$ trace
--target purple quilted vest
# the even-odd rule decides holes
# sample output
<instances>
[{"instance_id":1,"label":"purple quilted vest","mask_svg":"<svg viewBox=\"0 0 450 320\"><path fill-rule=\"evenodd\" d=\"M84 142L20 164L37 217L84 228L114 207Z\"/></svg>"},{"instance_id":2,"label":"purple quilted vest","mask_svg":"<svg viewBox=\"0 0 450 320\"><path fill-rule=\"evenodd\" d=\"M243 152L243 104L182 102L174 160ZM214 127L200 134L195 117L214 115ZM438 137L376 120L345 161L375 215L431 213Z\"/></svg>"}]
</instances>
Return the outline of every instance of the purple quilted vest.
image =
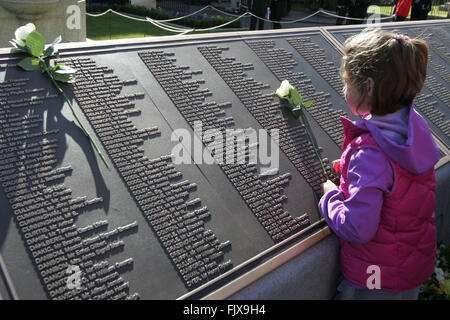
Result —
<instances>
[{"instance_id":1,"label":"purple quilted vest","mask_svg":"<svg viewBox=\"0 0 450 320\"><path fill-rule=\"evenodd\" d=\"M408 290L415 288L427 280L434 271L434 259L436 251L436 234L434 210L435 206L435 174L434 169L420 175L414 175L390 159L386 156L389 160L394 172L394 182L391 192L384 196L380 222L378 229L373 239L367 243L362 244L354 243L341 239L341 247L340 256L342 272L346 279L362 287L366 287L368 278L372 275L369 266L375 265L380 268L380 281L381 289L397 292ZM353 152L360 148L372 148L383 152L369 133L357 127L349 120L342 117L345 137L343 147L343 153L340 160L341 177L339 189L343 191L345 197L349 198L347 174L350 158Z\"/></svg>"}]
</instances>

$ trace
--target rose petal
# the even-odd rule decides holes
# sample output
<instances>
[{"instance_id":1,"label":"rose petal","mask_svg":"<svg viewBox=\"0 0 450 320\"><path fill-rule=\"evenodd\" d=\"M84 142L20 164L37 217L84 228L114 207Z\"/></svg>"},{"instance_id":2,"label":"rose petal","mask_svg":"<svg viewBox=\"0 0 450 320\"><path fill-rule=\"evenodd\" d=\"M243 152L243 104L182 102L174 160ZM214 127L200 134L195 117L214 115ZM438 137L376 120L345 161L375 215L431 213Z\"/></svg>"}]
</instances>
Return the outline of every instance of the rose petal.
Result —
<instances>
[{"instance_id":1,"label":"rose petal","mask_svg":"<svg viewBox=\"0 0 450 320\"><path fill-rule=\"evenodd\" d=\"M25 25L26 30L30 33L36 29L35 25L33 23L29 23Z\"/></svg>"},{"instance_id":2,"label":"rose petal","mask_svg":"<svg viewBox=\"0 0 450 320\"><path fill-rule=\"evenodd\" d=\"M281 98L285 98L289 96L290 89L294 87L291 85L290 84L288 80L283 80L279 88L277 89L276 94Z\"/></svg>"},{"instance_id":3,"label":"rose petal","mask_svg":"<svg viewBox=\"0 0 450 320\"><path fill-rule=\"evenodd\" d=\"M65 65L61 65L54 71L61 74L73 73L76 73L77 70Z\"/></svg>"},{"instance_id":4,"label":"rose petal","mask_svg":"<svg viewBox=\"0 0 450 320\"><path fill-rule=\"evenodd\" d=\"M17 28L15 32L15 38L18 40L23 39L22 35L26 32L25 30L25 26L20 26L22 27Z\"/></svg>"},{"instance_id":5,"label":"rose petal","mask_svg":"<svg viewBox=\"0 0 450 320\"><path fill-rule=\"evenodd\" d=\"M288 80L283 80L281 84L281 86L287 86L291 87L291 86Z\"/></svg>"},{"instance_id":6,"label":"rose petal","mask_svg":"<svg viewBox=\"0 0 450 320\"><path fill-rule=\"evenodd\" d=\"M34 24L33 23L29 23L24 26L19 27L15 32L15 34L16 40L20 40L24 41L30 33L36 29ZM26 43L23 43L23 47L25 44Z\"/></svg>"},{"instance_id":7,"label":"rose petal","mask_svg":"<svg viewBox=\"0 0 450 320\"><path fill-rule=\"evenodd\" d=\"M19 39L15 39L15 41L19 46L24 47L26 46L25 42Z\"/></svg>"},{"instance_id":8,"label":"rose petal","mask_svg":"<svg viewBox=\"0 0 450 320\"><path fill-rule=\"evenodd\" d=\"M28 23L25 27L25 31L23 35L23 38L20 39L25 40L26 40L26 39L30 33L34 31L36 29L34 24L30 23Z\"/></svg>"}]
</instances>

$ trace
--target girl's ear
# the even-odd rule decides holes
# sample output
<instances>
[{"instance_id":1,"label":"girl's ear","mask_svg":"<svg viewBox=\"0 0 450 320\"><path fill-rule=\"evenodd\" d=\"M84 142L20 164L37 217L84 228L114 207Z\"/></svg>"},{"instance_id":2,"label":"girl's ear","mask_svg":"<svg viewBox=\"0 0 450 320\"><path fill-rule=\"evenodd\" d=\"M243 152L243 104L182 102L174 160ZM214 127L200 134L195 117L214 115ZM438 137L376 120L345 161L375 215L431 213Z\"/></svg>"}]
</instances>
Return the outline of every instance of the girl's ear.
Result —
<instances>
[{"instance_id":1,"label":"girl's ear","mask_svg":"<svg viewBox=\"0 0 450 320\"><path fill-rule=\"evenodd\" d=\"M374 93L374 82L373 78L369 77L368 77L365 82L367 90L367 94L371 99Z\"/></svg>"}]
</instances>

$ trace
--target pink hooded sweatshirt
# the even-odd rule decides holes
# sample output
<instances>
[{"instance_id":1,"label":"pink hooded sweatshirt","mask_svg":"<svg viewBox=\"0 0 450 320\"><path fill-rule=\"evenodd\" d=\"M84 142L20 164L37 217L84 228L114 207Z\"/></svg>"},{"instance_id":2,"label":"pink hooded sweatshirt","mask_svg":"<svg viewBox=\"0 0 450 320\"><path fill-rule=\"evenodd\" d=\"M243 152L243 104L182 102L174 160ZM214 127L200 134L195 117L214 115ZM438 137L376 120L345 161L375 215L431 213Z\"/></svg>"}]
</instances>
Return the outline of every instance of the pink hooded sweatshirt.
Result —
<instances>
[{"instance_id":1,"label":"pink hooded sweatshirt","mask_svg":"<svg viewBox=\"0 0 450 320\"><path fill-rule=\"evenodd\" d=\"M403 108L394 113L383 116L374 116L354 122L342 117L345 136L342 156L340 161L341 179L339 189L326 193L319 202L319 209L330 227L341 238L341 269L344 277L357 287L366 287L373 266L379 267L381 289L397 292L405 291L415 288L427 280L434 270L434 259L436 248L436 234L434 210L435 206L434 188L435 184L434 166L440 157L440 153L423 118L411 106Z\"/></svg>"}]
</instances>

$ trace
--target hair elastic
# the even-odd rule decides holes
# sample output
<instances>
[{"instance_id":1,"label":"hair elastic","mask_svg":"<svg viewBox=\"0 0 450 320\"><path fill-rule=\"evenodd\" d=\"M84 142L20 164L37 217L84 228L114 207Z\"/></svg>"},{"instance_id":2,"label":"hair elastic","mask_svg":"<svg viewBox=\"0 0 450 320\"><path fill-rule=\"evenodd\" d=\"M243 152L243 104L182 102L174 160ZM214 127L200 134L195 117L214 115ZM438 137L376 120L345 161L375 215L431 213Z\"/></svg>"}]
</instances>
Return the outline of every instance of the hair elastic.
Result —
<instances>
[{"instance_id":1,"label":"hair elastic","mask_svg":"<svg viewBox=\"0 0 450 320\"><path fill-rule=\"evenodd\" d=\"M400 34L395 34L393 38L397 40L403 39L404 40L410 40L410 37L406 35Z\"/></svg>"}]
</instances>

